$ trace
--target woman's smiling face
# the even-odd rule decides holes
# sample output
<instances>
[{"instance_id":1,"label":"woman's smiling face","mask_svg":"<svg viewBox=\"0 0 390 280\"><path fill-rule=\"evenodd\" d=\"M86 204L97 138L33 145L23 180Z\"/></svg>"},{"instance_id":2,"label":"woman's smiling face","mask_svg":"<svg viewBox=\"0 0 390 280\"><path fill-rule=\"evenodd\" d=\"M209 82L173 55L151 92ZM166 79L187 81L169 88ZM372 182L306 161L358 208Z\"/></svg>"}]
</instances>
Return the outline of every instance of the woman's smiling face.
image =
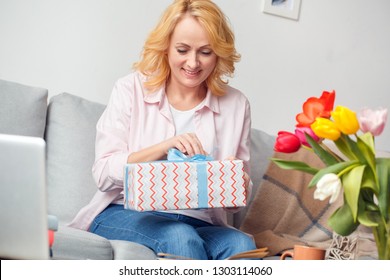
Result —
<instances>
[{"instance_id":1,"label":"woman's smiling face","mask_svg":"<svg viewBox=\"0 0 390 280\"><path fill-rule=\"evenodd\" d=\"M178 22L171 37L168 52L168 57L169 65L171 70L170 83L177 86L182 87L195 88L201 86L215 68L217 60L217 57L211 48L206 31L194 17L187 15Z\"/></svg>"}]
</instances>

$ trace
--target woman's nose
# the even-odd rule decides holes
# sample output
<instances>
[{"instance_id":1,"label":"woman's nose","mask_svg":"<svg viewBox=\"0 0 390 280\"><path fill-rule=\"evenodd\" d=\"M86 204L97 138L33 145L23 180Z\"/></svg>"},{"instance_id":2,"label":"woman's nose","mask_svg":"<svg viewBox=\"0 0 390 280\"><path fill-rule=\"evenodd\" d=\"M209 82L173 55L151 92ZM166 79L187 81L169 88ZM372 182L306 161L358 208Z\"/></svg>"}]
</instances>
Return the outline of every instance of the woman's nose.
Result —
<instances>
[{"instance_id":1,"label":"woman's nose","mask_svg":"<svg viewBox=\"0 0 390 280\"><path fill-rule=\"evenodd\" d=\"M199 61L198 56L196 53L192 53L192 55L191 53L187 61L187 63L188 67L192 69L196 69L199 65Z\"/></svg>"}]
</instances>

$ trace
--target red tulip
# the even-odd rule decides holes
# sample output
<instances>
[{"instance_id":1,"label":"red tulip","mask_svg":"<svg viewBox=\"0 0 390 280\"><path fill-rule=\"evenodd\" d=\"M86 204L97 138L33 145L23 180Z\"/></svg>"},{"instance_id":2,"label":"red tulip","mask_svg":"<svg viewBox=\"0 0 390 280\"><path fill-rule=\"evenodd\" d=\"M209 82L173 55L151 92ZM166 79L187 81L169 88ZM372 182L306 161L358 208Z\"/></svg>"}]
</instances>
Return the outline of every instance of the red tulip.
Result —
<instances>
[{"instance_id":1,"label":"red tulip","mask_svg":"<svg viewBox=\"0 0 390 280\"><path fill-rule=\"evenodd\" d=\"M286 131L279 131L278 134L275 144L274 149L275 151L285 153L293 153L299 150L301 145L300 139L294 134Z\"/></svg>"}]
</instances>

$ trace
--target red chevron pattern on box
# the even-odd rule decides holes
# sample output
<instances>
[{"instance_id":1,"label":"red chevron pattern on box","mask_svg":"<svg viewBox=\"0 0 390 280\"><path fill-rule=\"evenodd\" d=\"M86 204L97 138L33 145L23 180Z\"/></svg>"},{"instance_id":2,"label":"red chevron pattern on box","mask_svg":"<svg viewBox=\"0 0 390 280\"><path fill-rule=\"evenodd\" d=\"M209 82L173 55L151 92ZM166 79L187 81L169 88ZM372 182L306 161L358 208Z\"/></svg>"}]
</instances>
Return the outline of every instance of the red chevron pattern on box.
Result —
<instances>
[{"instance_id":1,"label":"red chevron pattern on box","mask_svg":"<svg viewBox=\"0 0 390 280\"><path fill-rule=\"evenodd\" d=\"M159 161L146 163L128 164L125 167L124 192L124 202L125 208L140 211L207 208L228 207L241 207L246 205L246 193L244 185L244 179L243 162L240 160L226 160L222 161L188 162L181 162Z\"/></svg>"}]
</instances>

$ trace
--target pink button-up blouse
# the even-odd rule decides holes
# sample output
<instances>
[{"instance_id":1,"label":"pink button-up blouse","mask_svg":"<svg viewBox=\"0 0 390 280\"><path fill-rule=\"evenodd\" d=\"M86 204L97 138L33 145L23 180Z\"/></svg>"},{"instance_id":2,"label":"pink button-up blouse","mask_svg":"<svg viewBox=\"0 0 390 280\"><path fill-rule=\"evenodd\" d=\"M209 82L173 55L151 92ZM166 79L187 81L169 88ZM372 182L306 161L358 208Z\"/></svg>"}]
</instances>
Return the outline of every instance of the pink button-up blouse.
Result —
<instances>
[{"instance_id":1,"label":"pink button-up blouse","mask_svg":"<svg viewBox=\"0 0 390 280\"><path fill-rule=\"evenodd\" d=\"M118 80L113 89L108 105L97 123L96 130L95 162L92 168L92 172L98 188L97 192L89 204L82 208L70 224L73 227L87 230L95 217L110 204L121 198L123 189L123 171L129 154L139 150L163 141L175 135L175 128L164 87L154 93L148 93L143 84L145 77L137 71ZM195 132L202 144L205 151L209 153L216 159L224 159L233 156L244 161L244 169L249 175L250 141L250 131L251 125L250 106L246 97L239 91L227 85L225 95L220 97L215 96L208 91L203 105L195 113L194 119L195 125ZM226 213L222 207L210 210L211 218L214 224L226 225Z\"/></svg>"}]
</instances>

